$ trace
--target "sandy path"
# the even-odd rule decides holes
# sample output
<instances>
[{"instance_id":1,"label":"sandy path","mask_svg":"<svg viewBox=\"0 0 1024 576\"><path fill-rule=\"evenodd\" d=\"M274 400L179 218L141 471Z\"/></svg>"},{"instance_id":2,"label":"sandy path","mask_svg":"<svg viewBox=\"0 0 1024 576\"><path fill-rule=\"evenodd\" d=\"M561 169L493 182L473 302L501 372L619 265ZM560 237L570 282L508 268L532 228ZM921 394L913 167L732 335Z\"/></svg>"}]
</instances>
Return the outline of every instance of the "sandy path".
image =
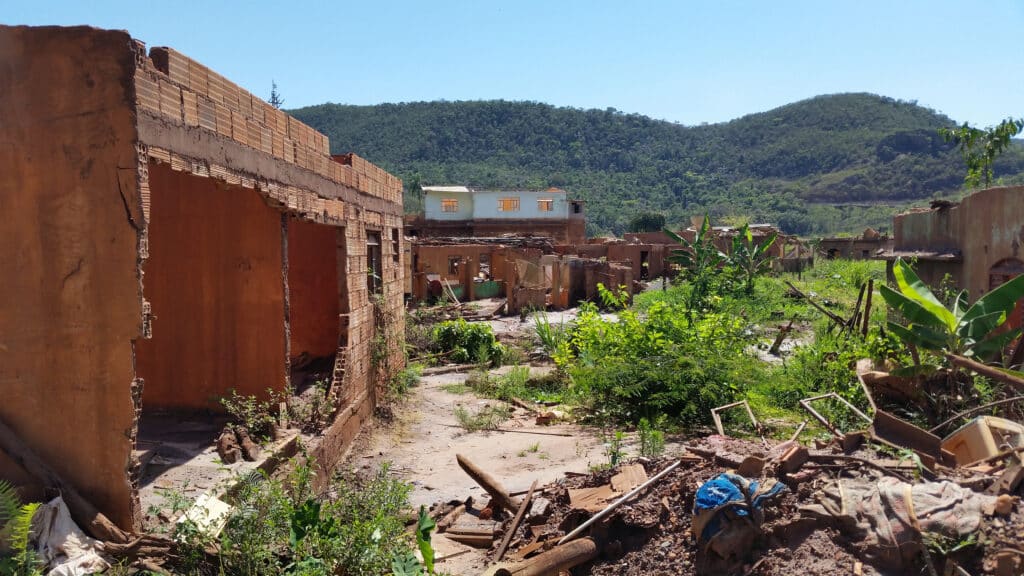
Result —
<instances>
[{"instance_id":1,"label":"sandy path","mask_svg":"<svg viewBox=\"0 0 1024 576\"><path fill-rule=\"evenodd\" d=\"M470 393L459 394L445 390L446 386L465 382L467 373L454 373L424 377L395 410L393 422L379 422L360 437L347 460L348 466L366 471L375 469L385 462L390 463L392 474L414 485L410 500L414 507L473 496L477 502L487 502L486 495L456 464L456 454L462 454L501 481L509 491L526 490L535 479L542 485L563 477L566 471L587 472L589 467L608 460L598 430L569 424L538 426L524 409L515 409L513 418L503 423L500 427L519 431L569 435L561 436L526 433L478 432L469 433L458 427L454 409L461 404L474 413L493 400L481 399ZM483 563L483 554L451 541L441 535L433 539L440 557L461 553L438 566L444 571L453 574L478 573Z\"/></svg>"}]
</instances>

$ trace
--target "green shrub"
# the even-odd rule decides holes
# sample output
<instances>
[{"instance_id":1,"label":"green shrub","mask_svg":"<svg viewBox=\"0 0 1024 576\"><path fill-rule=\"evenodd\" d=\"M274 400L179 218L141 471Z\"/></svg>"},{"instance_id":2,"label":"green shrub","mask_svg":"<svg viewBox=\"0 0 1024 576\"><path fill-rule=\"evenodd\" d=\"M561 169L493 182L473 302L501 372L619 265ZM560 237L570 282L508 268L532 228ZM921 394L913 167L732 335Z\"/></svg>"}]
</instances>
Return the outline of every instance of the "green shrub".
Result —
<instances>
[{"instance_id":1,"label":"green shrub","mask_svg":"<svg viewBox=\"0 0 1024 576\"><path fill-rule=\"evenodd\" d=\"M462 319L441 322L433 330L434 348L436 352L447 353L450 360L457 363L490 363L496 365L500 364L505 352L504 346L498 343L490 326L483 323L469 323Z\"/></svg>"},{"instance_id":2,"label":"green shrub","mask_svg":"<svg viewBox=\"0 0 1024 576\"><path fill-rule=\"evenodd\" d=\"M620 312L617 320L603 320L593 305L583 305L570 338L571 346L554 359L570 378L573 397L590 408L615 420L637 422L640 418L668 414L686 427L710 422L710 408L730 401L735 397L753 361L742 352L747 340L740 318L713 313L691 320L680 306L656 301L642 314L630 309Z\"/></svg>"},{"instance_id":3,"label":"green shrub","mask_svg":"<svg viewBox=\"0 0 1024 576\"><path fill-rule=\"evenodd\" d=\"M317 574L376 575L387 573L396 557L404 556L412 547L404 529L403 514L407 507L409 485L390 477L386 465L369 478L336 476L327 494L316 494L312 488L312 464L298 464L288 477L281 480L257 474L241 484L235 508L220 538L219 572L225 574Z\"/></svg>"}]
</instances>

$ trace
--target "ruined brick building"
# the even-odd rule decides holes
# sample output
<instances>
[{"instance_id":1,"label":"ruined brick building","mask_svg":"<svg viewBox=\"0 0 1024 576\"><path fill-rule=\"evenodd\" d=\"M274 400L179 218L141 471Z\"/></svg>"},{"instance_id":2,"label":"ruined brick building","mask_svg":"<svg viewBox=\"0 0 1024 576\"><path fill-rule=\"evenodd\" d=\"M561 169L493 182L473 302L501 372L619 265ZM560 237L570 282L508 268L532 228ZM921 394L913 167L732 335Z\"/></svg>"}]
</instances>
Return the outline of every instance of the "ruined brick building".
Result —
<instances>
[{"instance_id":1,"label":"ruined brick building","mask_svg":"<svg viewBox=\"0 0 1024 576\"><path fill-rule=\"evenodd\" d=\"M898 257L913 261L915 270L923 280L933 286L939 286L947 274L958 288L968 290L972 301L1010 279L1024 272L1024 186L990 188L973 193L958 203L939 202L929 209L916 210L894 216L894 248L883 255L891 264ZM1021 322L1022 306L1018 304L1012 323L1018 326Z\"/></svg>"},{"instance_id":2,"label":"ruined brick building","mask_svg":"<svg viewBox=\"0 0 1024 576\"><path fill-rule=\"evenodd\" d=\"M5 216L0 231L0 418L22 442L122 528L138 528L137 462L133 456L139 420L152 410L216 411L216 399L231 389L258 396L288 386L291 361L301 356L333 358L331 393L338 400L338 410L313 453L329 469L372 408L389 370L401 367L400 337L402 330L401 181L355 155L330 156L327 138L196 62L166 47L149 50L125 32L85 28L0 27L0 212ZM26 485L33 480L0 450L0 477Z\"/></svg>"},{"instance_id":3,"label":"ruined brick building","mask_svg":"<svg viewBox=\"0 0 1024 576\"><path fill-rule=\"evenodd\" d=\"M409 235L420 237L494 237L507 234L550 237L558 244L585 244L585 219L584 204L581 200L571 199L565 190L554 188L543 190L499 190L477 189L464 186L427 186L422 188L424 195L424 210L422 214L406 216L406 230Z\"/></svg>"}]
</instances>

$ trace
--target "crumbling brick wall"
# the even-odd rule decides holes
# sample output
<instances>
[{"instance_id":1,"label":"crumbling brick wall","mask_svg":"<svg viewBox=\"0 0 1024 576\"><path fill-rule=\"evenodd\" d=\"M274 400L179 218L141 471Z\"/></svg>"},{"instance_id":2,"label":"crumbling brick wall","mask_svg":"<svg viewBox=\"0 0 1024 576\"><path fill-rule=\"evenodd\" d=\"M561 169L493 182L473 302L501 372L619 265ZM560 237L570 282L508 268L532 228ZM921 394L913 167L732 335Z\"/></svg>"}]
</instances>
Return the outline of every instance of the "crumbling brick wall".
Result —
<instances>
[{"instance_id":1,"label":"crumbling brick wall","mask_svg":"<svg viewBox=\"0 0 1024 576\"><path fill-rule=\"evenodd\" d=\"M334 252L339 278L338 350L332 391L339 401L337 414L313 451L324 470L330 469L381 397L389 375L403 367L402 257L398 240L402 235L401 181L354 154L331 158L327 137L270 106L218 74L172 50L158 47L147 55L144 45L124 33L85 28L0 28L6 63L0 70L0 210L18 216L0 230L0 267L11 272L0 276L0 380L6 389L0 416L22 440L107 515L124 528L137 528L139 516L132 454L139 410L146 410L145 372L163 369L143 362L136 366L136 348L170 326L165 303L147 301L147 272L155 290L164 246L150 252L150 227L154 194L175 195L166 177L217 194L252 194L278 215L279 226L261 226L252 234L266 235L257 254L244 247L221 261L240 270L280 258L277 293L281 293L279 323L270 314L257 325L281 340L272 377L284 387L289 365L288 222L294 218L334 227L340 232L322 248ZM231 314L212 320L212 354L232 354L238 339L248 337L242 323ZM380 235L379 298L373 297L367 283L367 234ZM0 459L0 477L24 481L9 461ZM218 224L200 211L179 217L199 218L196 229ZM225 392L243 372L226 372L220 384ZM184 267L181 282L196 281Z\"/></svg>"}]
</instances>

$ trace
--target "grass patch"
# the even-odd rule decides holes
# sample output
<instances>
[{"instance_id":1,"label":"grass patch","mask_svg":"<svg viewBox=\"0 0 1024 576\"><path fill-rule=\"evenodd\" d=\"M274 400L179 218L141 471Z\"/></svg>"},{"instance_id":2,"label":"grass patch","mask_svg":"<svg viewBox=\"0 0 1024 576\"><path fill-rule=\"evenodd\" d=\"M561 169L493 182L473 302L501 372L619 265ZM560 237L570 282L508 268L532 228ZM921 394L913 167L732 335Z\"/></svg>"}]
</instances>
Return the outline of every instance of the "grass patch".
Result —
<instances>
[{"instance_id":1,"label":"grass patch","mask_svg":"<svg viewBox=\"0 0 1024 576\"><path fill-rule=\"evenodd\" d=\"M473 390L470 386L463 382L458 382L444 385L440 388L448 393L461 395L469 393Z\"/></svg>"},{"instance_id":2,"label":"grass patch","mask_svg":"<svg viewBox=\"0 0 1024 576\"><path fill-rule=\"evenodd\" d=\"M462 406L458 406L453 410L459 426L468 432L472 432L497 429L502 423L510 418L512 413L511 409L507 406L502 405L500 406L485 406L475 413Z\"/></svg>"},{"instance_id":3,"label":"grass patch","mask_svg":"<svg viewBox=\"0 0 1024 576\"><path fill-rule=\"evenodd\" d=\"M553 372L541 377L531 377L529 366L515 366L503 375L495 375L480 371L471 372L466 381L467 386L481 397L493 398L505 401L509 401L514 398L526 401L545 402L554 402L559 403L565 400L567 391L567 384L560 374Z\"/></svg>"}]
</instances>

